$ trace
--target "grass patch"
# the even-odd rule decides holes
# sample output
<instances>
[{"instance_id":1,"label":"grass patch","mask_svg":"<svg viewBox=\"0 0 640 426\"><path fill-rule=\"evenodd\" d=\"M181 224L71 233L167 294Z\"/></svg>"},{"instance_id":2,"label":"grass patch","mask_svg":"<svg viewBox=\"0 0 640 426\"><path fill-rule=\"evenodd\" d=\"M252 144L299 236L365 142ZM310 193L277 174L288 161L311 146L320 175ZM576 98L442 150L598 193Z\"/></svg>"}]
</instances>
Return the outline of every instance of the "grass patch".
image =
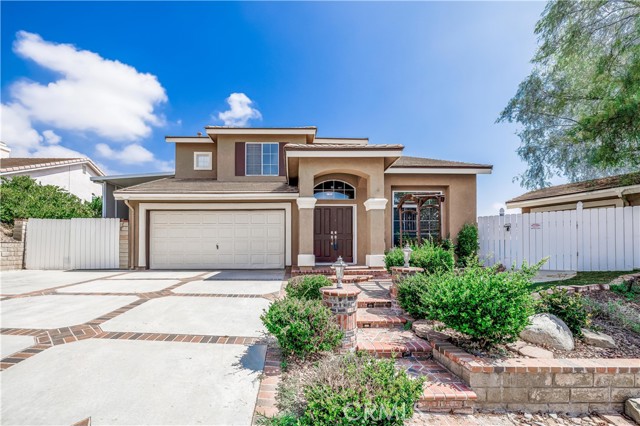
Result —
<instances>
[{"instance_id":1,"label":"grass patch","mask_svg":"<svg viewBox=\"0 0 640 426\"><path fill-rule=\"evenodd\" d=\"M530 285L530 289L534 291L542 290L557 286L578 286L594 284L605 284L620 276L632 273L631 271L594 271L590 272L577 272L575 277L565 280L554 281L539 283L534 283Z\"/></svg>"}]
</instances>

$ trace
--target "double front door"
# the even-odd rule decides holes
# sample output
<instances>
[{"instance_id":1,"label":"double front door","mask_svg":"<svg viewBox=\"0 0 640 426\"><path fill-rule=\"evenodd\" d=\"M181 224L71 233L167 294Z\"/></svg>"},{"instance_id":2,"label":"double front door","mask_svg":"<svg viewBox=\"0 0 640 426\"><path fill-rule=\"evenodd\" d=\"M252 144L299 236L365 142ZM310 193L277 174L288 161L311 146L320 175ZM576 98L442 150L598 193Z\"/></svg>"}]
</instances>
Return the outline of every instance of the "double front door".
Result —
<instances>
[{"instance_id":1,"label":"double front door","mask_svg":"<svg viewBox=\"0 0 640 426\"><path fill-rule=\"evenodd\" d=\"M335 262L340 255L345 262L353 262L353 206L317 206L314 210L314 253L316 262Z\"/></svg>"}]
</instances>

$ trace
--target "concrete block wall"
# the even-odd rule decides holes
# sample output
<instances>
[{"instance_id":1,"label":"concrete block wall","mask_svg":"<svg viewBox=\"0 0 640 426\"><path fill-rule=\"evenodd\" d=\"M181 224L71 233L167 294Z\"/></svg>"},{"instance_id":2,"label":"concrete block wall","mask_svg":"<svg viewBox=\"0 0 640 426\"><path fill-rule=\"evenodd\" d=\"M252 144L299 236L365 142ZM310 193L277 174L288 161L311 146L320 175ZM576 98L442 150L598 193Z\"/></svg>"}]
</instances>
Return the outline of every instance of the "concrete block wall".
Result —
<instances>
[{"instance_id":1,"label":"concrete block wall","mask_svg":"<svg viewBox=\"0 0 640 426\"><path fill-rule=\"evenodd\" d=\"M120 223L119 244L119 269L129 269L129 221L121 219Z\"/></svg>"},{"instance_id":2,"label":"concrete block wall","mask_svg":"<svg viewBox=\"0 0 640 426\"><path fill-rule=\"evenodd\" d=\"M27 223L27 219L15 219L13 233L13 241L2 241L0 244L0 269L5 270L9 270L22 269L24 264L24 258L25 242Z\"/></svg>"},{"instance_id":3,"label":"concrete block wall","mask_svg":"<svg viewBox=\"0 0 640 426\"><path fill-rule=\"evenodd\" d=\"M436 342L434 346L433 355L435 359L464 380L477 394L476 407L489 410L502 409L512 411L586 413L595 411L600 412L622 412L626 399L640 396L640 359L509 359L490 363L475 357L447 342Z\"/></svg>"}]
</instances>

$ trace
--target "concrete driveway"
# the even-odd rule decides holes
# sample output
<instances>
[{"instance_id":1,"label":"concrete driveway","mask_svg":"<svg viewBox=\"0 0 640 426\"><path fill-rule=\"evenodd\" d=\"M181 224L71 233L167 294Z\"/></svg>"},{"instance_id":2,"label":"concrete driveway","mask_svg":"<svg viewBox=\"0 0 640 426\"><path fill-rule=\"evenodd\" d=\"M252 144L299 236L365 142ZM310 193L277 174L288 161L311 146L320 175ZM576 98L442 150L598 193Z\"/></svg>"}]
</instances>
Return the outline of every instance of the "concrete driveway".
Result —
<instances>
[{"instance_id":1,"label":"concrete driveway","mask_svg":"<svg viewBox=\"0 0 640 426\"><path fill-rule=\"evenodd\" d=\"M267 348L259 315L280 292L284 276L283 271L160 271L138 272L115 271L6 271L0 276L1 364L1 416L3 425L71 425L89 421L93 425L202 425L251 425Z\"/></svg>"}]
</instances>

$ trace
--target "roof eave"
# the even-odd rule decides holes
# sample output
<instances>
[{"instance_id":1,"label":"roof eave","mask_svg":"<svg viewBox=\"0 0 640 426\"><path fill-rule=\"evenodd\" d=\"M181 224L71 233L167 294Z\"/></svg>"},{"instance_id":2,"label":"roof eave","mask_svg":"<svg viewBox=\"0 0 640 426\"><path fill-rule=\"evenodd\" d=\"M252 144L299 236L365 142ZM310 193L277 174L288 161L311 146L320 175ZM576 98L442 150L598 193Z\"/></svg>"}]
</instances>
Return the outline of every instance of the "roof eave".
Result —
<instances>
[{"instance_id":1,"label":"roof eave","mask_svg":"<svg viewBox=\"0 0 640 426\"><path fill-rule=\"evenodd\" d=\"M542 205L549 205L567 203L609 197L615 197L619 198L629 194L640 193L640 184L621 187L610 188L593 191L584 191L576 193L536 198L525 200L517 200L515 199L509 200L505 203L507 208L519 208L536 207Z\"/></svg>"}]
</instances>

